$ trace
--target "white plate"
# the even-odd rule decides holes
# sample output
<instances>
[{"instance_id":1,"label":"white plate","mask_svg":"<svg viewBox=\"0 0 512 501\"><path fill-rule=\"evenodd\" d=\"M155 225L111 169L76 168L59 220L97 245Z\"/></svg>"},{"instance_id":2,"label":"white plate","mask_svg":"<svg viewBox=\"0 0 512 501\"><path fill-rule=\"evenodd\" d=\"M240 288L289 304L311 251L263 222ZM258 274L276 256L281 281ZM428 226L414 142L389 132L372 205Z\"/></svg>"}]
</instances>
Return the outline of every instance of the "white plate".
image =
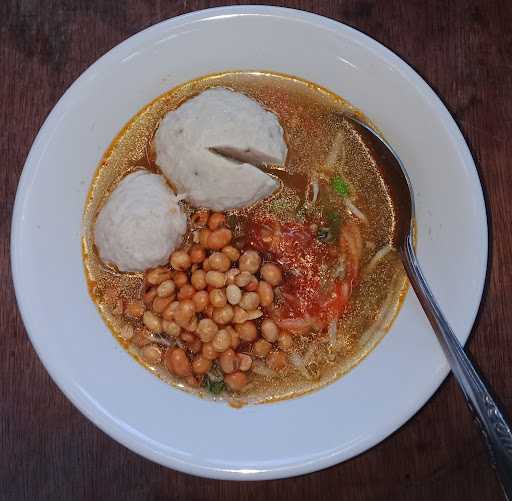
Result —
<instances>
[{"instance_id":1,"label":"white plate","mask_svg":"<svg viewBox=\"0 0 512 501\"><path fill-rule=\"evenodd\" d=\"M377 42L342 24L305 12L269 7L230 7L203 11L165 21L128 39L92 65L66 92L44 123L30 152L18 188L12 226L12 267L19 306L32 343L50 375L70 400L101 429L132 450L163 465L197 475L226 479L269 479L306 473L338 463L372 447L402 425L426 402L448 373L447 364L414 295L410 292L391 331L370 355L345 377L316 393L295 400L234 410L228 406L205 401L167 386L133 361L108 332L87 293L81 258L81 220L86 194L98 161L121 127L142 106L171 87L204 74L231 69L267 69L303 77L331 89L362 109L384 132L408 168L417 202L419 258L430 284L460 341L466 341L481 299L487 260L487 229L484 202L475 166L462 136L445 107L428 86L407 64Z\"/></svg>"}]
</instances>

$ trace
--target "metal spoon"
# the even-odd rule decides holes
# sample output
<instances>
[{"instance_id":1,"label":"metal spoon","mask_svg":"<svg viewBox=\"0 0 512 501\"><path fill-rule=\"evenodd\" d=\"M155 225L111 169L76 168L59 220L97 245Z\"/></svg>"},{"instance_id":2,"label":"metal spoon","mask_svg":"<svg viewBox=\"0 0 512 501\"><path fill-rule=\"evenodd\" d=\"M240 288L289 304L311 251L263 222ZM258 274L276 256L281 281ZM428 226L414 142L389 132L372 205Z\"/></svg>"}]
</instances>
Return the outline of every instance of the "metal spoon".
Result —
<instances>
[{"instance_id":1,"label":"metal spoon","mask_svg":"<svg viewBox=\"0 0 512 501\"><path fill-rule=\"evenodd\" d=\"M355 117L348 115L343 115L349 125L359 133L367 146L372 149L379 160L379 170L388 188L395 210L395 220L396 224L392 244L398 250L410 282L430 322L450 365L451 369L463 392L469 407L478 423L488 447L492 464L496 471L507 499L512 499L512 433L503 413L492 398L486 385L478 374L446 320L429 288L419 265L414 249L412 231L415 214L412 188L404 166L392 148L378 133Z\"/></svg>"}]
</instances>

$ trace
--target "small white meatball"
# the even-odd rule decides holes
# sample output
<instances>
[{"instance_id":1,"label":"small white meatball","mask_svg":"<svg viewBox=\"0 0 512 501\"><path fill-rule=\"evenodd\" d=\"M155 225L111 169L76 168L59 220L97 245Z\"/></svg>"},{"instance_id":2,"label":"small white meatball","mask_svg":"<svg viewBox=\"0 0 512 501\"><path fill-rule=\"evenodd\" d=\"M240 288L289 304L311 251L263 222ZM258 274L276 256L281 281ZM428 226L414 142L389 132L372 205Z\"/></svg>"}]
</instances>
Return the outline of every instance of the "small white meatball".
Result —
<instances>
[{"instance_id":1,"label":"small white meatball","mask_svg":"<svg viewBox=\"0 0 512 501\"><path fill-rule=\"evenodd\" d=\"M104 262L116 265L119 270L129 272L141 271L161 265L167 262L172 251L180 245L186 230L186 218L179 207L177 199L162 176L139 170L124 178L116 187L99 213L95 227L95 241L100 257Z\"/></svg>"}]
</instances>

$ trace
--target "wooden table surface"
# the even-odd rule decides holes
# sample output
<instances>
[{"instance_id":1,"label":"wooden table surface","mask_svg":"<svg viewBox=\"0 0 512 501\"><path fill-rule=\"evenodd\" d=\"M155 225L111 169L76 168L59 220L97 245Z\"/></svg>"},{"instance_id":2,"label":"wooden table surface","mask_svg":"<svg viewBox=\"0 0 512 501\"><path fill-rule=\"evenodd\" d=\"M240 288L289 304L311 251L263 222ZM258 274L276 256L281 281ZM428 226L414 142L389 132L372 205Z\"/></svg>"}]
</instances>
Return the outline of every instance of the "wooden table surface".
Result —
<instances>
[{"instance_id":1,"label":"wooden table surface","mask_svg":"<svg viewBox=\"0 0 512 501\"><path fill-rule=\"evenodd\" d=\"M501 492L487 461L486 453L454 379L450 376L430 402L402 428L373 449L341 465L298 478L264 482L231 482L200 479L166 469L130 452L97 429L69 403L48 376L30 344L16 306L10 273L9 256L10 219L17 183L29 148L43 120L69 85L102 54L131 35L161 20L194 10L223 4L215 1L130 0L121 2L102 0L3 0L0 4L0 240L0 348L0 500L107 500L111 499L192 500L288 500L331 499L354 500L501 500ZM408 61L437 91L463 131L477 163L486 194L491 229L490 268L486 293L468 349L512 416L512 242L510 196L512 185L512 4L510 0L351 0L339 1L298 1L268 2L315 12L341 21L374 37Z\"/></svg>"}]
</instances>

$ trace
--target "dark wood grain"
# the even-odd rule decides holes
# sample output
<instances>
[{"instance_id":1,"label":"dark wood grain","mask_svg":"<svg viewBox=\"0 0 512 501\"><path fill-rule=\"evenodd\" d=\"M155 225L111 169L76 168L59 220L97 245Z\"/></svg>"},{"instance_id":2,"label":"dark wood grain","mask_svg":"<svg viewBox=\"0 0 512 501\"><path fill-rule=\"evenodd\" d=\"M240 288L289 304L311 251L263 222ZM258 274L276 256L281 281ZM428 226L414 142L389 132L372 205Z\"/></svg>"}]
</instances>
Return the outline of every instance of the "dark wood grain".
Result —
<instances>
[{"instance_id":1,"label":"dark wood grain","mask_svg":"<svg viewBox=\"0 0 512 501\"><path fill-rule=\"evenodd\" d=\"M101 55L131 35L163 19L223 2L205 1L4 0L0 4L0 262L2 282L0 294L0 500L174 499L179 500L298 500L321 499L367 500L500 500L500 492L479 437L453 378L448 379L430 402L410 422L372 450L348 462L314 474L287 480L253 483L223 482L196 478L161 467L135 455L99 431L70 404L51 381L31 347L17 309L10 276L9 251L10 218L17 184L28 150L45 117L68 86ZM486 295L468 348L512 416L512 211L511 206L512 168L512 2L464 0L348 0L344 1L300 0L285 2L267 2L311 11L340 20L376 38L414 66L444 100L463 131L475 157L486 192L491 226L491 267Z\"/></svg>"}]
</instances>

